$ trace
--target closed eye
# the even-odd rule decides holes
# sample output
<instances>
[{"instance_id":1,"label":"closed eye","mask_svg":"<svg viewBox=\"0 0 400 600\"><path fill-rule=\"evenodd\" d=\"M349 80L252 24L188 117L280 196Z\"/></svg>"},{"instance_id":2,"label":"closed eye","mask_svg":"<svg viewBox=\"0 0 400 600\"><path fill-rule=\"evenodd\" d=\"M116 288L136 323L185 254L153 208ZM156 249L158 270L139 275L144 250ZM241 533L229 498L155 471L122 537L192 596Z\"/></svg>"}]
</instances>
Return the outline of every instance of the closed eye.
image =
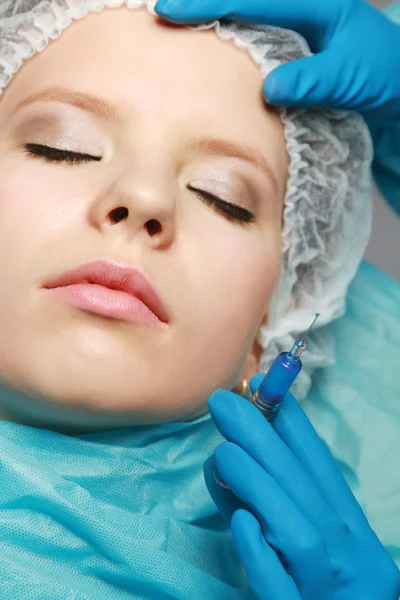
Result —
<instances>
[{"instance_id":1,"label":"closed eye","mask_svg":"<svg viewBox=\"0 0 400 600\"><path fill-rule=\"evenodd\" d=\"M251 224L256 220L256 216L250 211L238 205L231 202L228 202L211 193L188 185L187 188L195 193L199 196L201 200L228 218L228 219L238 223L247 224Z\"/></svg>"},{"instance_id":2,"label":"closed eye","mask_svg":"<svg viewBox=\"0 0 400 600\"><path fill-rule=\"evenodd\" d=\"M24 145L24 151L31 156L42 159L48 162L54 162L74 164L95 161L99 161L103 158L100 156L96 156L84 153L79 153L56 148L40 144L33 144L29 143Z\"/></svg>"},{"instance_id":3,"label":"closed eye","mask_svg":"<svg viewBox=\"0 0 400 600\"><path fill-rule=\"evenodd\" d=\"M103 157L88 154L69 151L40 144L27 143L24 146L25 153L36 158L41 158L47 162L54 163L80 164L92 161L100 162ZM227 217L228 219L238 223L247 224L251 224L256 220L256 216L250 211L232 202L228 202L209 192L192 187L188 185L188 189L196 193L199 198L220 213Z\"/></svg>"}]
</instances>

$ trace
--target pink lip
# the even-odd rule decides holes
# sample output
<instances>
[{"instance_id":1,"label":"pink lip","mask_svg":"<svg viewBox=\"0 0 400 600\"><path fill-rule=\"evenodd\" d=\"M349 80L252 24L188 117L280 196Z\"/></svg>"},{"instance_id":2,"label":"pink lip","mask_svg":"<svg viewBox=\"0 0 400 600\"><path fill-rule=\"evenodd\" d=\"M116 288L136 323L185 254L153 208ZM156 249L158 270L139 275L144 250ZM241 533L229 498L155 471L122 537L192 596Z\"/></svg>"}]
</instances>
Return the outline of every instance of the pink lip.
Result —
<instances>
[{"instance_id":1,"label":"pink lip","mask_svg":"<svg viewBox=\"0 0 400 600\"><path fill-rule=\"evenodd\" d=\"M120 264L107 260L95 260L63 274L47 283L44 287L53 293L82 310L117 320L148 323L162 322L166 324L169 320L169 316L162 302L142 272L128 265Z\"/></svg>"}]
</instances>

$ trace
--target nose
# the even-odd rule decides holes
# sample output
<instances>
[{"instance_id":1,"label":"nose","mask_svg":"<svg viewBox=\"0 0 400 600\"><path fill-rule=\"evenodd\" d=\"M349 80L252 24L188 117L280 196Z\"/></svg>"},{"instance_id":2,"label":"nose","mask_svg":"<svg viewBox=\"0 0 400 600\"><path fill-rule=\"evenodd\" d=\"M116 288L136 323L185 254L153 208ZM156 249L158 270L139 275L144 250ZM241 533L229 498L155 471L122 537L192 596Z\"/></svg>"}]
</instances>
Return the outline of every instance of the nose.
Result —
<instances>
[{"instance_id":1,"label":"nose","mask_svg":"<svg viewBox=\"0 0 400 600\"><path fill-rule=\"evenodd\" d=\"M112 176L90 207L89 220L94 227L103 232L128 238L141 236L154 247L167 247L174 238L176 218L176 204L175 200L177 195L176 184L173 177L163 169L156 169L137 164L134 169L127 167L122 171Z\"/></svg>"}]
</instances>

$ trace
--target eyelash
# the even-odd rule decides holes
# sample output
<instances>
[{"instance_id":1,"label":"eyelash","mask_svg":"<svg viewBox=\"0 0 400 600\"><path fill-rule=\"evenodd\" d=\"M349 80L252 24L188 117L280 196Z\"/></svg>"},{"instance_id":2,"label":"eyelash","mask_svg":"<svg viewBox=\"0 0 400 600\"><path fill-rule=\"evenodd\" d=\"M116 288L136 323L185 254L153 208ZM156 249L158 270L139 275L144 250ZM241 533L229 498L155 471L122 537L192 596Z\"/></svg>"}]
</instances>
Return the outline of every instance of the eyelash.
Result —
<instances>
[{"instance_id":1,"label":"eyelash","mask_svg":"<svg viewBox=\"0 0 400 600\"><path fill-rule=\"evenodd\" d=\"M92 155L83 153L79 153L63 150L40 144L33 144L29 143L24 146L25 152L31 156L44 159L46 162L55 163L55 162L60 163L76 164L85 163L92 161L100 161L102 157Z\"/></svg>"},{"instance_id":2,"label":"eyelash","mask_svg":"<svg viewBox=\"0 0 400 600\"><path fill-rule=\"evenodd\" d=\"M256 220L256 216L251 212L240 206L231 202L224 201L219 197L203 190L200 190L189 185L188 189L192 191L200 197L200 199L217 211L224 214L231 221L244 225L248 225L252 223Z\"/></svg>"},{"instance_id":3,"label":"eyelash","mask_svg":"<svg viewBox=\"0 0 400 600\"><path fill-rule=\"evenodd\" d=\"M86 163L92 161L100 161L102 157L94 156L89 154L72 152L40 144L27 143L24 147L25 152L32 157L40 158L50 163L66 163L71 165ZM231 221L245 225L253 223L256 219L255 215L251 212L236 204L222 200L221 198L211 193L195 188L191 186L187 186L189 190L193 191L199 198L214 209L223 214Z\"/></svg>"}]
</instances>

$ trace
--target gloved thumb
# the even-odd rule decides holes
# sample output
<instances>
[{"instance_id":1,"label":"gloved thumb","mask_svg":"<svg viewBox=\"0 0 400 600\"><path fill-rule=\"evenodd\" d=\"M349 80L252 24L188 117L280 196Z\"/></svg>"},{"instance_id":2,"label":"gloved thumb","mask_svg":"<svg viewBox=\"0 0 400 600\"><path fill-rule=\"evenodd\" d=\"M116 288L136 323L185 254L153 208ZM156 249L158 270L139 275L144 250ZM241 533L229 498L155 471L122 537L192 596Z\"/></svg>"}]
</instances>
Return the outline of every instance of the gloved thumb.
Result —
<instances>
[{"instance_id":1,"label":"gloved thumb","mask_svg":"<svg viewBox=\"0 0 400 600\"><path fill-rule=\"evenodd\" d=\"M337 85L340 80L340 74L338 70L339 61L332 61L329 50L312 56L301 58L277 67L266 78L264 84L264 95L268 104L283 106L310 107L308 106L331 107L336 107Z\"/></svg>"}]
</instances>

